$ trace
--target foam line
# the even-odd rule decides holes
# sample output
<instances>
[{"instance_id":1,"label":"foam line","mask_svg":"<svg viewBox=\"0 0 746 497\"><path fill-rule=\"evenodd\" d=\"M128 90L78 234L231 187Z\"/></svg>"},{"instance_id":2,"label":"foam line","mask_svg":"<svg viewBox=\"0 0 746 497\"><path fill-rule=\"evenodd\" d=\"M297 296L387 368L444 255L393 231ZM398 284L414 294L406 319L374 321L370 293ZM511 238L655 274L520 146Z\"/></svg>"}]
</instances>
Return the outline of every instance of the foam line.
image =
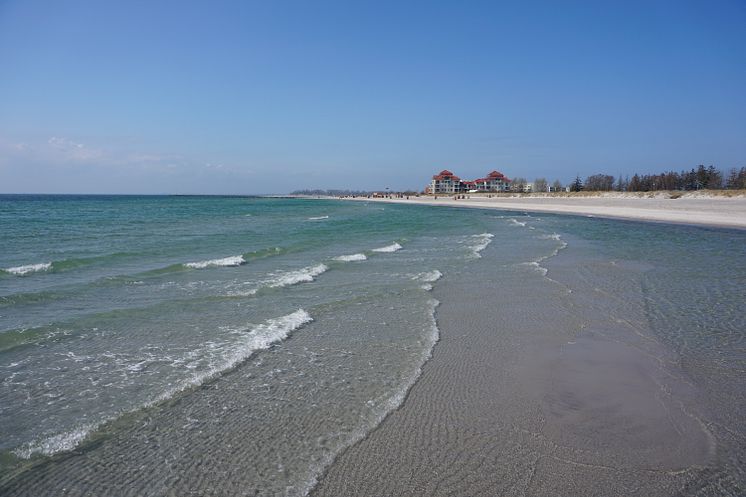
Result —
<instances>
[{"instance_id":1,"label":"foam line","mask_svg":"<svg viewBox=\"0 0 746 497\"><path fill-rule=\"evenodd\" d=\"M201 269L217 267L233 267L241 265L246 262L242 255L235 256L232 256L219 259L215 259L202 261L185 263L183 266L194 269Z\"/></svg>"},{"instance_id":2,"label":"foam line","mask_svg":"<svg viewBox=\"0 0 746 497\"><path fill-rule=\"evenodd\" d=\"M384 253L390 253L395 252L403 248L400 244L395 242L396 243L394 243L390 245L378 248L376 248L372 250L373 252Z\"/></svg>"},{"instance_id":3,"label":"foam line","mask_svg":"<svg viewBox=\"0 0 746 497\"><path fill-rule=\"evenodd\" d=\"M209 368L184 379L151 400L137 407L120 414L125 414L153 406L191 388L198 387L208 381L218 378L226 372L235 368L252 356L256 351L266 349L272 345L285 339L294 331L314 320L303 308L292 313L268 320L262 324L234 331L240 338L228 346L220 360ZM68 431L31 442L15 450L14 454L21 458L28 459L38 454L49 456L74 449L93 432L107 422L113 421L119 416L112 416L93 423L82 424Z\"/></svg>"}]
</instances>

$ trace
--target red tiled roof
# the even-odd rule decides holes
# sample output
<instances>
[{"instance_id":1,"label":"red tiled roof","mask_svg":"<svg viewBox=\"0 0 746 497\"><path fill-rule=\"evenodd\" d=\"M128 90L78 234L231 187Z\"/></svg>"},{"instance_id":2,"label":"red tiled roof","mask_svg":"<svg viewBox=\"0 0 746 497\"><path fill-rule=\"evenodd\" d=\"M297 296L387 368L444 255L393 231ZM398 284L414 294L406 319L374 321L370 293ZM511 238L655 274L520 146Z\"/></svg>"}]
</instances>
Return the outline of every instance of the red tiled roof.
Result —
<instances>
[{"instance_id":1,"label":"red tiled roof","mask_svg":"<svg viewBox=\"0 0 746 497\"><path fill-rule=\"evenodd\" d=\"M492 170L488 175L489 178L503 178L504 176L502 173L495 170Z\"/></svg>"},{"instance_id":2,"label":"red tiled roof","mask_svg":"<svg viewBox=\"0 0 746 497\"><path fill-rule=\"evenodd\" d=\"M443 170L438 174L433 176L433 179L436 180L453 179L451 180L459 181L460 179L459 177L454 175L451 171L447 170Z\"/></svg>"}]
</instances>

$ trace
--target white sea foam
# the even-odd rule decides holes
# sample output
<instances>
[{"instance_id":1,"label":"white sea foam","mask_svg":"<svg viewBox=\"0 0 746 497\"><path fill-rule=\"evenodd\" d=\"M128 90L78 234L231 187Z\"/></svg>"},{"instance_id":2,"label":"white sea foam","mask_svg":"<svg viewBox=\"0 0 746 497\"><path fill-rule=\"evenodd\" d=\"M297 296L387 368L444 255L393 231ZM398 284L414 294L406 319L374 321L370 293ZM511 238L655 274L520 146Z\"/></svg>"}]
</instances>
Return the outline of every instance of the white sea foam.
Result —
<instances>
[{"instance_id":1,"label":"white sea foam","mask_svg":"<svg viewBox=\"0 0 746 497\"><path fill-rule=\"evenodd\" d=\"M241 265L246 262L242 255L238 255L219 259L215 259L196 262L191 262L183 264L186 267L196 269L200 269L216 267L233 267Z\"/></svg>"},{"instance_id":2,"label":"white sea foam","mask_svg":"<svg viewBox=\"0 0 746 497\"><path fill-rule=\"evenodd\" d=\"M543 235L539 237L540 239L553 240L560 242L560 246L548 257L551 257L557 255L559 251L567 247L569 245L561 237L558 233L553 233L548 235Z\"/></svg>"},{"instance_id":3,"label":"white sea foam","mask_svg":"<svg viewBox=\"0 0 746 497\"><path fill-rule=\"evenodd\" d=\"M404 400L408 391L414 384L421 374L421 368L432 356L432 349L438 341L440 337L435 314L436 309L440 303L437 299L432 299L428 301L430 322L428 333L424 338L422 342L424 346L420 358L418 366L411 376L402 384L398 391L393 394L385 403L386 409L381 413L380 422L392 411L400 406Z\"/></svg>"},{"instance_id":4,"label":"white sea foam","mask_svg":"<svg viewBox=\"0 0 746 497\"><path fill-rule=\"evenodd\" d=\"M290 314L268 320L261 324L234 331L233 336L240 337L235 342L219 345L212 343L207 346L213 349L223 348L220 358L208 368L180 381L152 399L135 408L122 413L131 412L150 407L190 388L197 387L236 367L253 355L256 351L266 349L272 345L287 338L291 333L314 319L302 308ZM13 451L19 457L27 459L37 454L49 456L61 452L72 450L87 438L94 431L107 422L114 420L118 416L109 416L95 423L82 424L69 431L31 442Z\"/></svg>"},{"instance_id":5,"label":"white sea foam","mask_svg":"<svg viewBox=\"0 0 746 497\"><path fill-rule=\"evenodd\" d=\"M244 289L249 283L244 283L237 285L237 289L227 292L227 295L234 297L248 297L256 295L262 288L280 288L301 283L313 282L315 277L325 272L330 268L324 264L317 264L317 265L306 267L298 270L282 272L271 273L268 278L254 283L254 288Z\"/></svg>"},{"instance_id":6,"label":"white sea foam","mask_svg":"<svg viewBox=\"0 0 746 497\"><path fill-rule=\"evenodd\" d=\"M313 221L328 219L329 217L330 216L327 215L323 216L309 217L308 220Z\"/></svg>"},{"instance_id":7,"label":"white sea foam","mask_svg":"<svg viewBox=\"0 0 746 497\"><path fill-rule=\"evenodd\" d=\"M530 267L538 272L542 274L542 276L546 276L547 272L548 272L547 268L541 266L539 262L535 261L530 261L532 262L521 263L521 265L525 265Z\"/></svg>"},{"instance_id":8,"label":"white sea foam","mask_svg":"<svg viewBox=\"0 0 746 497\"><path fill-rule=\"evenodd\" d=\"M548 269L542 266L541 263L546 260L556 256L562 250L569 245L563 240L559 234L554 233L547 235L543 235L538 238L548 240L552 240L560 242L559 246L554 249L549 255L542 256L535 260L520 264L523 265L528 266L540 273L552 281L556 281L547 277Z\"/></svg>"},{"instance_id":9,"label":"white sea foam","mask_svg":"<svg viewBox=\"0 0 746 497\"><path fill-rule=\"evenodd\" d=\"M438 270L434 270L432 271L420 273L412 277L413 280L417 280L425 283L421 285L420 284L420 288L426 291L431 291L433 288L432 283L436 281L442 277L442 273Z\"/></svg>"},{"instance_id":10,"label":"white sea foam","mask_svg":"<svg viewBox=\"0 0 746 497\"><path fill-rule=\"evenodd\" d=\"M443 276L441 272L437 269L432 271L421 273L415 277L420 281L427 282L434 282L438 280Z\"/></svg>"},{"instance_id":11,"label":"white sea foam","mask_svg":"<svg viewBox=\"0 0 746 497\"><path fill-rule=\"evenodd\" d=\"M314 281L315 277L327 271L328 267L324 264L317 264L317 265L304 268L298 270L275 274L271 279L266 281L266 286L273 288L283 287L301 283Z\"/></svg>"},{"instance_id":12,"label":"white sea foam","mask_svg":"<svg viewBox=\"0 0 746 497\"><path fill-rule=\"evenodd\" d=\"M551 233L553 234L543 235L539 237L542 239L550 239L558 241L562 240L560 235L556 233Z\"/></svg>"},{"instance_id":13,"label":"white sea foam","mask_svg":"<svg viewBox=\"0 0 746 497\"><path fill-rule=\"evenodd\" d=\"M252 289L244 290L232 290L228 292L227 293L228 296L235 297L247 297L252 296L258 293L259 289L257 288L250 288Z\"/></svg>"},{"instance_id":14,"label":"white sea foam","mask_svg":"<svg viewBox=\"0 0 746 497\"><path fill-rule=\"evenodd\" d=\"M20 276L30 273L46 271L50 269L53 263L49 262L47 263L43 263L24 265L5 269L6 272L12 274Z\"/></svg>"},{"instance_id":15,"label":"white sea foam","mask_svg":"<svg viewBox=\"0 0 746 497\"><path fill-rule=\"evenodd\" d=\"M241 338L235 343L227 347L219 361L211 365L209 369L197 373L179 383L175 386L159 395L156 399L148 403L145 407L170 398L176 394L189 388L199 386L208 381L217 377L226 371L233 369L252 355L255 351L269 348L273 344L287 338L290 333L313 320L311 316L303 308L287 315L267 320L265 323L239 330L234 330L234 334Z\"/></svg>"},{"instance_id":16,"label":"white sea foam","mask_svg":"<svg viewBox=\"0 0 746 497\"><path fill-rule=\"evenodd\" d=\"M334 257L334 260L338 261L347 262L358 261L362 261L367 260L367 256L365 254L361 253L356 253L356 254L337 256L339 257Z\"/></svg>"},{"instance_id":17,"label":"white sea foam","mask_svg":"<svg viewBox=\"0 0 746 497\"><path fill-rule=\"evenodd\" d=\"M40 454L49 456L59 452L68 451L73 449L89 435L99 424L84 424L68 432L59 434L37 441L32 442L14 451L15 455L24 459L28 459L36 454Z\"/></svg>"},{"instance_id":18,"label":"white sea foam","mask_svg":"<svg viewBox=\"0 0 746 497\"><path fill-rule=\"evenodd\" d=\"M400 244L395 242L396 243L394 243L390 245L378 248L372 250L373 252L384 253L388 253L395 252L403 248Z\"/></svg>"},{"instance_id":19,"label":"white sea foam","mask_svg":"<svg viewBox=\"0 0 746 497\"><path fill-rule=\"evenodd\" d=\"M480 252L484 250L491 242L494 235L490 233L481 233L483 234L473 235L470 238L470 243L468 246L471 251L473 256L477 258L481 258Z\"/></svg>"},{"instance_id":20,"label":"white sea foam","mask_svg":"<svg viewBox=\"0 0 746 497\"><path fill-rule=\"evenodd\" d=\"M524 227L526 226L526 222L522 222L512 218L509 220L513 225L518 226Z\"/></svg>"}]
</instances>

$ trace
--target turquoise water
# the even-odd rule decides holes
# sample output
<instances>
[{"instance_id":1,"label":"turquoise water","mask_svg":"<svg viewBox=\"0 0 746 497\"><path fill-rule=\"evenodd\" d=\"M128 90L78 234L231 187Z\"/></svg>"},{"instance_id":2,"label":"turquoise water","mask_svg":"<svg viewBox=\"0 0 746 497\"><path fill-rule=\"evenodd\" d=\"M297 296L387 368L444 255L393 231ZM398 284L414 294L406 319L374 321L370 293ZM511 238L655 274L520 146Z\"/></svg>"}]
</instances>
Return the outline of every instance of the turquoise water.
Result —
<instances>
[{"instance_id":1,"label":"turquoise water","mask_svg":"<svg viewBox=\"0 0 746 497\"><path fill-rule=\"evenodd\" d=\"M220 488L219 494L304 495L339 452L362 437L402 402L438 339L437 298L448 298L448 274L465 274L478 263L525 274L525 285L565 284L580 297L604 287L624 303L626 292L642 290L646 304L639 312L646 330L678 356L682 370L707 393L706 403L718 406L708 421L722 428L717 478L743 483L738 468L744 457L744 328L746 268L745 232L556 216L325 200L212 197L0 196L0 484L15 494L52 495L63 486L73 494L165 495L180 488ZM566 262L554 268L549 264L561 254Z\"/></svg>"}]
</instances>

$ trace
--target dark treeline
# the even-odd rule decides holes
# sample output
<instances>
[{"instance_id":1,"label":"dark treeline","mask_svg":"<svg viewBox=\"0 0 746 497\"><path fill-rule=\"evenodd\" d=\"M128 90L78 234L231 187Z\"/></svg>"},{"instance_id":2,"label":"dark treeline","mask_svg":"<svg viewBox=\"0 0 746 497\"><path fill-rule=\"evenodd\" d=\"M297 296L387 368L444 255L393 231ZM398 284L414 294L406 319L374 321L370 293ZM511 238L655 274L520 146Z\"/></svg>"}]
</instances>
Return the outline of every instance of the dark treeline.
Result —
<instances>
[{"instance_id":1,"label":"dark treeline","mask_svg":"<svg viewBox=\"0 0 746 497\"><path fill-rule=\"evenodd\" d=\"M353 190L329 189L305 189L303 190L298 190L291 192L291 195L323 196L368 196L373 192Z\"/></svg>"},{"instance_id":2,"label":"dark treeline","mask_svg":"<svg viewBox=\"0 0 746 497\"><path fill-rule=\"evenodd\" d=\"M746 167L732 169L725 174L713 166L700 165L695 169L678 172L672 171L656 174L635 174L631 177L621 177L615 178L610 175L599 174L590 176L583 182L578 176L572 183L570 188L574 191L584 190L589 191L621 191L640 192L662 190L688 190L711 189L746 189Z\"/></svg>"}]
</instances>

